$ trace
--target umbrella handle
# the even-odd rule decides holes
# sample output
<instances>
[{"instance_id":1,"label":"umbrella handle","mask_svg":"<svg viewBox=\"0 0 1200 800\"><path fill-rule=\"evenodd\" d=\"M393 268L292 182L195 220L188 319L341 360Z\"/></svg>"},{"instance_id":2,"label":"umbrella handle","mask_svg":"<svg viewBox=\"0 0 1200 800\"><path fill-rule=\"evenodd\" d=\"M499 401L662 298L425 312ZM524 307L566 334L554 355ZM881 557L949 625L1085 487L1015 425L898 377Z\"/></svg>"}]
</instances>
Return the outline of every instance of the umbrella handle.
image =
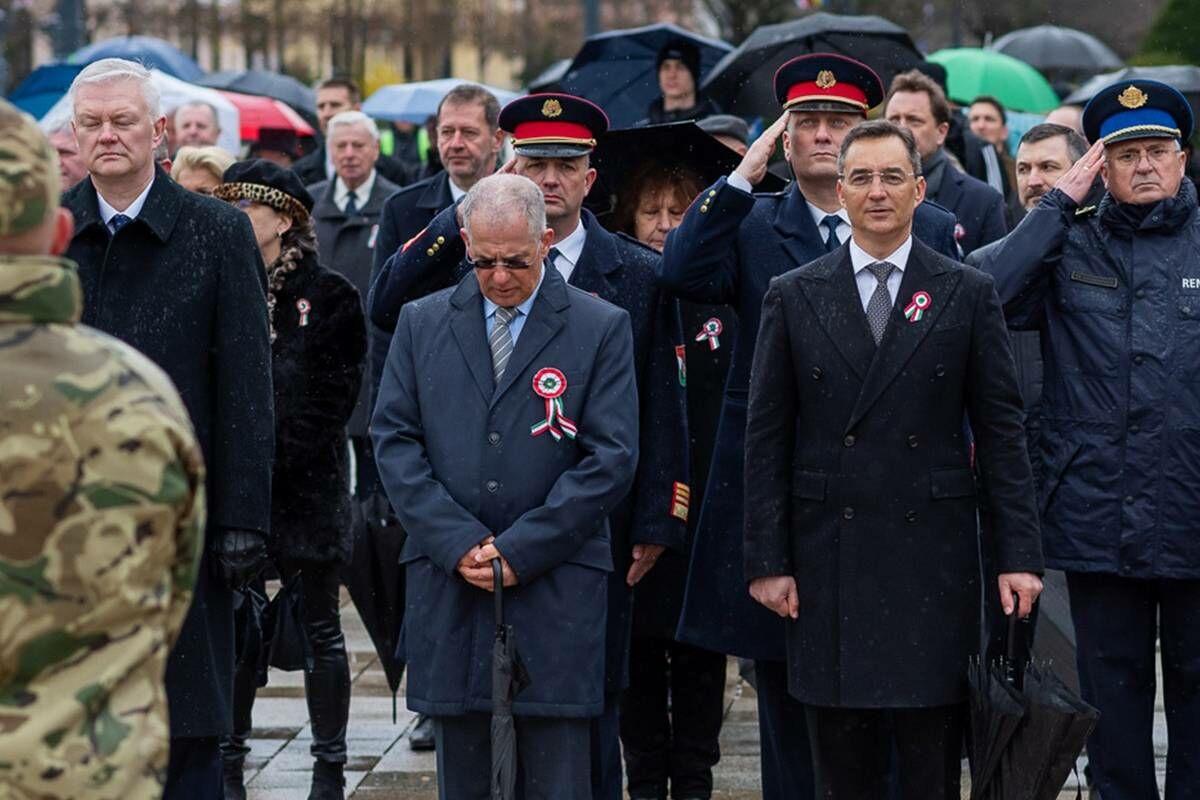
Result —
<instances>
[{"instance_id":1,"label":"umbrella handle","mask_svg":"<svg viewBox=\"0 0 1200 800\"><path fill-rule=\"evenodd\" d=\"M494 583L494 594L495 620L497 625L503 625L503 601L502 597L503 589L503 571L501 561L498 557L491 561L493 571Z\"/></svg>"}]
</instances>

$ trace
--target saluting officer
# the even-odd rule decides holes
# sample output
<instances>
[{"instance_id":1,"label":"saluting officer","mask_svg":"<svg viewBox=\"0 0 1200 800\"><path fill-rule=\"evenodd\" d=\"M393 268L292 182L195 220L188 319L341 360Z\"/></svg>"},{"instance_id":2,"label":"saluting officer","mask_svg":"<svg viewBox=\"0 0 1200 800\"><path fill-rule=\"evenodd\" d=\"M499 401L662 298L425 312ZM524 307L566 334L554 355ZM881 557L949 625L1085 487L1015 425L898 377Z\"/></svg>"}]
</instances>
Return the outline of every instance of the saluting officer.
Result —
<instances>
[{"instance_id":1,"label":"saluting officer","mask_svg":"<svg viewBox=\"0 0 1200 800\"><path fill-rule=\"evenodd\" d=\"M1194 185L1184 177L1186 158L1181 146L1194 132L1188 101L1174 88L1153 80L1116 83L1097 94L1084 110L1084 132L1094 144L996 250L989 262L1011 328L1041 330L1045 362L1038 454L1042 479L1039 498L1048 567L1067 571L1082 695L1102 712L1087 748L1096 787L1106 800L1158 798L1152 735L1155 700L1155 642L1161 640L1164 697L1168 724L1167 796L1186 796L1200 786L1200 576L1200 423L1200 389L1195 370L1200 358L1200 222ZM1082 206L1098 172L1108 188L1097 206Z\"/></svg>"},{"instance_id":2,"label":"saluting officer","mask_svg":"<svg viewBox=\"0 0 1200 800\"><path fill-rule=\"evenodd\" d=\"M736 339L708 485L692 551L693 556L678 638L698 646L755 660L762 753L762 785L765 800L790 800L812 796L812 777L803 708L787 693L784 622L751 599L741 571L730 566L742 564L743 487L742 480L749 375L763 297L770 279L835 250L851 236L850 218L837 196L837 154L843 138L884 96L881 80L868 66L847 57L814 53L787 61L776 73L773 87L785 112L751 147L735 172L704 191L666 241L660 276L662 284L687 301L734 305L743 335ZM938 251L957 258L953 215L932 203L917 206L913 234ZM779 194L752 194L753 185L762 179L779 135L797 182Z\"/></svg>"},{"instance_id":3,"label":"saluting officer","mask_svg":"<svg viewBox=\"0 0 1200 800\"><path fill-rule=\"evenodd\" d=\"M570 284L625 309L631 318L640 412L640 458L633 490L610 514L614 567L608 593L605 713L595 721L592 732L594 797L617 800L623 795L617 716L618 694L627 684L626 666L631 617L631 588L652 567L665 548L684 549L689 499L684 401L674 350L681 337L677 312L666 293L656 288L654 279L659 257L654 250L625 235L608 233L582 204L597 175L589 160L597 138L607 130L609 120L599 106L567 94L538 94L513 100L500 112L500 128L512 136L516 157L503 168L532 179L544 193L547 221L555 233L548 260ZM371 314L377 325L384 325L395 311L390 302L403 303L457 282L468 270L456 206L440 212L425 230L411 240L384 264L372 290Z\"/></svg>"}]
</instances>

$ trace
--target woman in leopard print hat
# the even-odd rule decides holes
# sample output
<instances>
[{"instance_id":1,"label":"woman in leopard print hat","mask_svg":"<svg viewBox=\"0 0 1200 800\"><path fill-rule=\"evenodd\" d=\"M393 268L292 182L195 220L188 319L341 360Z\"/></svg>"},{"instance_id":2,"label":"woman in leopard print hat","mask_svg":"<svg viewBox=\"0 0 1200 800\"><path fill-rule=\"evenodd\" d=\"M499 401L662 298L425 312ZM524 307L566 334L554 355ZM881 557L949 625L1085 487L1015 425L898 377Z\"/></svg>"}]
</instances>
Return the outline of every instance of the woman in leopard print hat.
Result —
<instances>
[{"instance_id":1,"label":"woman in leopard print hat","mask_svg":"<svg viewBox=\"0 0 1200 800\"><path fill-rule=\"evenodd\" d=\"M349 561L352 541L348 454L346 427L358 394L366 352L366 326L358 292L348 280L319 264L311 210L314 202L294 172L261 158L232 165L213 195L236 205L250 218L266 269L267 302L271 327L275 428L270 555L283 578L301 573L304 622L313 657L305 673L306 696L313 729L312 755L316 758L311 799L342 798L349 700L349 671L338 606L339 567ZM234 735L224 744L226 797L245 797L242 776L256 682L255 665L239 663L234 696Z\"/></svg>"}]
</instances>

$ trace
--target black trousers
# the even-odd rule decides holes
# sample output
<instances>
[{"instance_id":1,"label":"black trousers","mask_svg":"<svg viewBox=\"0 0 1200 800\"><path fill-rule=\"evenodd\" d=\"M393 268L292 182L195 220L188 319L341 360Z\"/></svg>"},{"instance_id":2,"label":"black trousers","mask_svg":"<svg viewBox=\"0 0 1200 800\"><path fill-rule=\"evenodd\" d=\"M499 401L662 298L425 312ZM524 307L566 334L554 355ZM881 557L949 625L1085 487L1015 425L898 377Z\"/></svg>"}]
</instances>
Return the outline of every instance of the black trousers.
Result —
<instances>
[{"instance_id":1,"label":"black trousers","mask_svg":"<svg viewBox=\"0 0 1200 800\"><path fill-rule=\"evenodd\" d=\"M1153 735L1156 692L1155 641L1161 642L1164 701L1169 744L1166 771L1166 796L1172 800L1200 797L1200 580L1139 580L1099 574L1067 573L1067 579L1077 643L1077 661L1083 699L1100 709L1101 717L1088 742L1088 759L1095 785L1104 800L1158 800Z\"/></svg>"},{"instance_id":2,"label":"black trousers","mask_svg":"<svg viewBox=\"0 0 1200 800\"><path fill-rule=\"evenodd\" d=\"M168 772L163 795L164 800L223 800L223 791L221 754L218 737L172 737L170 741Z\"/></svg>"},{"instance_id":3,"label":"black trousers","mask_svg":"<svg viewBox=\"0 0 1200 800\"><path fill-rule=\"evenodd\" d=\"M628 793L635 800L665 800L669 795L674 798L709 798L713 787L712 767L720 760L719 737L723 715L726 656L664 638L644 638L635 636L632 640L630 654L630 684L621 701L620 733L628 779Z\"/></svg>"},{"instance_id":4,"label":"black trousers","mask_svg":"<svg viewBox=\"0 0 1200 800\"><path fill-rule=\"evenodd\" d=\"M350 691L349 665L340 621L338 568L335 564L305 562L280 565L280 574L286 579L299 570L302 584L304 625L313 656L312 668L305 671L305 694L313 735L311 753L316 759L337 763L346 763L346 732L349 713ZM234 678L233 735L221 743L221 750L226 759L242 759L249 751L247 742L252 726L252 708L256 694L258 673L255 665L239 661Z\"/></svg>"},{"instance_id":5,"label":"black trousers","mask_svg":"<svg viewBox=\"0 0 1200 800\"><path fill-rule=\"evenodd\" d=\"M590 720L518 716L514 718L516 736L518 774L516 792L516 800L590 800L592 795L590 771ZM470 713L465 715L434 717L439 800L491 800L491 714Z\"/></svg>"},{"instance_id":6,"label":"black trousers","mask_svg":"<svg viewBox=\"0 0 1200 800\"><path fill-rule=\"evenodd\" d=\"M813 765L805 707L789 693L786 663L782 661L756 660L754 665L760 735L762 788L764 800L811 800L815 797Z\"/></svg>"},{"instance_id":7,"label":"black trousers","mask_svg":"<svg viewBox=\"0 0 1200 800\"><path fill-rule=\"evenodd\" d=\"M805 706L812 748L817 798L824 800L885 800L894 789L888 785L891 765L895 759L902 797L924 800L957 800L960 796L961 762L966 712L964 703L950 706L906 709L852 709Z\"/></svg>"}]
</instances>

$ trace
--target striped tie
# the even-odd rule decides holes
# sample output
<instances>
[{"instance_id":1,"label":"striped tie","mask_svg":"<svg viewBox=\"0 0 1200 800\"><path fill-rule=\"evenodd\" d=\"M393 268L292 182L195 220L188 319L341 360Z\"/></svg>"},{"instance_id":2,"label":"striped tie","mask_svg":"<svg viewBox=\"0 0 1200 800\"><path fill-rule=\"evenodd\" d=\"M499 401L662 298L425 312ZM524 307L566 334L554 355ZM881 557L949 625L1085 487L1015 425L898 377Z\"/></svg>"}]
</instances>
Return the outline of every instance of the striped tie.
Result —
<instances>
[{"instance_id":1,"label":"striped tie","mask_svg":"<svg viewBox=\"0 0 1200 800\"><path fill-rule=\"evenodd\" d=\"M510 329L509 324L519 313L516 308L506 307L497 307L492 331L489 336L489 344L492 356L495 384L499 384L514 348L514 343Z\"/></svg>"}]
</instances>

